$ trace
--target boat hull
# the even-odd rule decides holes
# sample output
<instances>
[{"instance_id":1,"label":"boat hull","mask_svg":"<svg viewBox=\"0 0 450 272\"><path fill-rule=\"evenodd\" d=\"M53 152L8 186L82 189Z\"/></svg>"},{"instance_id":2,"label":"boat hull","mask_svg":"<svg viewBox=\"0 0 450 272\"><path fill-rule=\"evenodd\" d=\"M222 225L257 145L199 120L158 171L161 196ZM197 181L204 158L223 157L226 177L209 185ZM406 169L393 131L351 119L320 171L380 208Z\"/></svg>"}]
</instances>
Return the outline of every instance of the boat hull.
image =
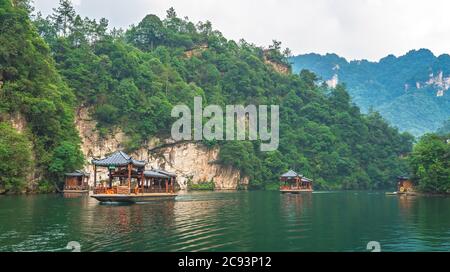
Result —
<instances>
[{"instance_id":1,"label":"boat hull","mask_svg":"<svg viewBox=\"0 0 450 272\"><path fill-rule=\"evenodd\" d=\"M286 193L297 194L307 192L313 192L313 190L311 189L280 189L281 194L282 193Z\"/></svg>"},{"instance_id":2,"label":"boat hull","mask_svg":"<svg viewBox=\"0 0 450 272\"><path fill-rule=\"evenodd\" d=\"M176 195L178 194L170 193L148 193L144 194L136 194L138 195L130 194L95 194L90 196L101 202L115 202L130 203L149 202L157 200L166 200L175 199Z\"/></svg>"},{"instance_id":3,"label":"boat hull","mask_svg":"<svg viewBox=\"0 0 450 272\"><path fill-rule=\"evenodd\" d=\"M89 193L89 190L63 190L63 193L66 194L82 194Z\"/></svg>"}]
</instances>

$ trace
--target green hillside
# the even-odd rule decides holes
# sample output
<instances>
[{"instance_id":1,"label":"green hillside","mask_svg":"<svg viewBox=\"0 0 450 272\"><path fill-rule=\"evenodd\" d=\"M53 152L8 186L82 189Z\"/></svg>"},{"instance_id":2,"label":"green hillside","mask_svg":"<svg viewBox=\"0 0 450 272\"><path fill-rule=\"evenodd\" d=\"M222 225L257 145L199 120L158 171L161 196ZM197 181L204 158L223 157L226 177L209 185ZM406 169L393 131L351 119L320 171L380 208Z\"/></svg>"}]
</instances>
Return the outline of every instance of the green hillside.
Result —
<instances>
[{"instance_id":1,"label":"green hillside","mask_svg":"<svg viewBox=\"0 0 450 272\"><path fill-rule=\"evenodd\" d=\"M1 93L9 93L9 99L2 98L2 111L6 113L19 109L26 115L31 127L30 137L35 144L36 157L46 158L40 165L49 178L55 173L75 167L78 163L71 147L79 147L79 138L74 134L73 113L75 106L89 107L98 123L98 130L105 136L115 127L121 127L131 140L126 149L133 150L152 136L168 137L174 119L170 117L171 108L178 103L185 103L192 106L194 96L202 96L205 104L251 104L280 105L280 145L277 151L261 152L258 141L238 141L204 142L207 146L220 145L219 163L234 166L250 177L250 188L265 188L278 183L278 175L290 168L314 179L318 188L366 189L391 186L395 181L394 177L407 171L407 164L401 157L412 150L412 135L400 133L388 125L378 113L363 115L353 103L343 86L331 89L319 85L318 77L307 71L297 74L275 69L286 65L286 55L281 52L280 44L276 43L266 50L242 40L238 42L227 39L208 22L195 24L176 15L173 9L167 10L167 17L162 19L149 14L140 22L125 31L117 30L108 31L106 19L96 21L78 16L68 1L62 1L62 5L49 17L36 16L32 27L25 11L10 6L8 1L2 0L2 21L17 15L21 20L10 20L10 24L18 25L16 30L2 29L1 40L8 39L8 48L1 44L1 73L4 83ZM5 69L4 58L16 50L22 50L24 58L11 57ZM23 65L26 61L48 65L44 69L34 70L35 65ZM22 79L35 88L16 87ZM44 101L33 107L27 107L36 97ZM16 77L7 76L9 70L21 70ZM58 154L70 155L67 159L59 160ZM37 32L46 40L46 44L38 37ZM32 91L35 95L33 99L27 96ZM66 147L67 152L57 152ZM35 108L42 114L34 114Z\"/></svg>"},{"instance_id":2,"label":"green hillside","mask_svg":"<svg viewBox=\"0 0 450 272\"><path fill-rule=\"evenodd\" d=\"M429 132L435 131L441 126L442 122L448 119L450 115L450 93L448 89L450 85L450 56L446 54L437 57L430 51L426 49L409 51L406 55L398 57L390 55L377 62L371 62L364 60L350 62L345 59L334 54L328 54L324 55L312 54L299 55L290 59L292 63L294 72L298 72L304 69L308 69L316 73L325 81L335 77L341 83L345 83L354 102L366 113L371 109L377 110L393 125L397 127L402 131L407 131L416 136Z\"/></svg>"},{"instance_id":3,"label":"green hillside","mask_svg":"<svg viewBox=\"0 0 450 272\"><path fill-rule=\"evenodd\" d=\"M39 188L27 188L32 190L44 189L48 187L48 182L60 180L64 172L82 166L83 158L79 148L80 140L74 125L74 113L73 109L76 104L75 96L57 71L48 45L37 33L29 18L22 1L15 1L15 7L7 0L0 0L0 117L2 134L0 140L0 156L2 160L0 170L0 186L13 191L21 191L27 187L24 181L33 169L35 173L30 179L40 180ZM23 115L28 125L25 134L17 135L11 131L6 123L9 115L18 113ZM32 153L25 149L28 141L32 142L33 149Z\"/></svg>"}]
</instances>

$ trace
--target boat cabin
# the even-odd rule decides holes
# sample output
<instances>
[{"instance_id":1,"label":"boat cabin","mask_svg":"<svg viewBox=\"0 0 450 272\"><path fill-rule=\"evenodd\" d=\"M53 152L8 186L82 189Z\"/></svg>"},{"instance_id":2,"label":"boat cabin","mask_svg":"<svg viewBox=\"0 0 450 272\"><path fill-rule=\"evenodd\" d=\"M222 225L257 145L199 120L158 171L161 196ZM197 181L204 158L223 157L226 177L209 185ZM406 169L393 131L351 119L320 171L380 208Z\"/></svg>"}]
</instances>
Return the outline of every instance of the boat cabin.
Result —
<instances>
[{"instance_id":1,"label":"boat cabin","mask_svg":"<svg viewBox=\"0 0 450 272\"><path fill-rule=\"evenodd\" d=\"M64 193L84 193L89 191L89 173L87 173L81 170L77 170L75 171L70 173L66 173L65 176Z\"/></svg>"},{"instance_id":2,"label":"boat cabin","mask_svg":"<svg viewBox=\"0 0 450 272\"><path fill-rule=\"evenodd\" d=\"M403 193L410 192L414 190L414 186L410 178L405 176L401 176L397 177L397 192L399 193Z\"/></svg>"},{"instance_id":3,"label":"boat cabin","mask_svg":"<svg viewBox=\"0 0 450 272\"><path fill-rule=\"evenodd\" d=\"M176 175L162 170L152 170L146 171L145 168L146 163L141 160L136 160L122 151L117 151L102 159L94 159L92 163L94 167L94 193L93 197L100 201L115 202L134 202L145 201L156 198L164 198L169 197L173 198L177 195L174 192L174 184ZM97 167L104 167L108 169L108 180L97 181Z\"/></svg>"},{"instance_id":4,"label":"boat cabin","mask_svg":"<svg viewBox=\"0 0 450 272\"><path fill-rule=\"evenodd\" d=\"M281 175L280 178L281 185L280 186L280 191L283 193L288 193L307 192L311 192L313 191L312 186L312 180L309 179L298 174L294 171L293 170L289 170L289 171Z\"/></svg>"},{"instance_id":5,"label":"boat cabin","mask_svg":"<svg viewBox=\"0 0 450 272\"><path fill-rule=\"evenodd\" d=\"M174 193L175 189L175 184L176 174L162 170L157 169L148 170L144 171L144 192L157 192Z\"/></svg>"}]
</instances>

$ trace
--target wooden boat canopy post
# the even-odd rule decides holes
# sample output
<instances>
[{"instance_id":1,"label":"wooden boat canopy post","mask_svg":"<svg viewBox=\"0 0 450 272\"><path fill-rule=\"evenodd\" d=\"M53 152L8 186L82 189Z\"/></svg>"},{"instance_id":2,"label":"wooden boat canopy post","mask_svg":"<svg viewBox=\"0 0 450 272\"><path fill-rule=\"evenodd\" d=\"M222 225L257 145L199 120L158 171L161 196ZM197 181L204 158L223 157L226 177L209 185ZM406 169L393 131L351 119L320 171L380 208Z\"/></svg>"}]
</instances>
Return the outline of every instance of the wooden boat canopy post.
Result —
<instances>
[{"instance_id":1,"label":"wooden boat canopy post","mask_svg":"<svg viewBox=\"0 0 450 272\"><path fill-rule=\"evenodd\" d=\"M289 170L289 171L281 175L280 178L281 185L280 186L280 191L284 193L290 193L307 192L311 192L313 191L312 186L312 180L309 179L298 174L294 171L293 170Z\"/></svg>"},{"instance_id":2,"label":"wooden boat canopy post","mask_svg":"<svg viewBox=\"0 0 450 272\"><path fill-rule=\"evenodd\" d=\"M174 193L175 189L176 174L162 170L158 169L148 170L144 171L144 179L145 177L144 190L145 192L154 193Z\"/></svg>"}]
</instances>

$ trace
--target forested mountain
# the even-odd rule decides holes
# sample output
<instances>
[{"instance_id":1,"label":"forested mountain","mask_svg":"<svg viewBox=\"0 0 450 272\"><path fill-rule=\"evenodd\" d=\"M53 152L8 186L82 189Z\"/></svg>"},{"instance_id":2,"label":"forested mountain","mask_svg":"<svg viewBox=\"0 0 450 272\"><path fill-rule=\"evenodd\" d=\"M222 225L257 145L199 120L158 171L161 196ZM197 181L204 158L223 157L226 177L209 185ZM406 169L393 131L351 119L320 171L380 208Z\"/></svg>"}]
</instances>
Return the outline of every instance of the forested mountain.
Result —
<instances>
[{"instance_id":1,"label":"forested mountain","mask_svg":"<svg viewBox=\"0 0 450 272\"><path fill-rule=\"evenodd\" d=\"M30 126L30 133L25 135L33 144L36 157L44 159L38 164L49 179L57 179L51 173L75 170L79 163L79 153L74 151L79 145L79 138L74 134L73 113L77 106L89 107L98 123L98 130L105 135L115 127L120 127L130 138L127 148L131 151L152 136L169 137L171 125L175 119L170 117L171 108L178 103L193 104L193 96L202 96L205 104L251 104L280 105L280 145L277 151L261 152L258 141L235 141L203 142L208 146L220 145L219 163L236 167L250 177L250 188L263 188L278 183L278 175L291 167L315 180L317 188L380 188L393 185L395 176L407 172L406 162L401 157L412 150L412 136L389 126L378 113L362 114L341 84L331 89L321 85L313 73L306 71L296 74L275 67L287 67L287 54L281 52L280 43L276 42L267 49L242 41L228 40L208 22L195 24L177 16L173 8L168 10L166 18L161 19L154 15L147 15L142 21L125 31L115 29L108 31L106 18L98 21L78 16L68 1L62 0L59 8L55 9L54 14L45 18L38 14L30 21L25 10L19 6L12 7L9 0L1 0L0 75L2 81L0 114L4 116L17 112L24 114ZM12 179L6 170L0 169L0 183ZM64 154L68 158L62 159L59 154ZM16 146L6 146L7 150Z\"/></svg>"},{"instance_id":2,"label":"forested mountain","mask_svg":"<svg viewBox=\"0 0 450 272\"><path fill-rule=\"evenodd\" d=\"M379 111L389 122L403 131L407 131L417 136L421 135L426 132L436 131L450 115L450 65L450 56L446 54L436 57L427 49L411 50L406 55L398 57L390 55L377 62L372 62L365 60L349 61L334 54L328 54L324 55L312 54L299 55L290 59L293 65L294 73L306 68L314 72L330 85L345 83L353 101L366 113L371 109Z\"/></svg>"},{"instance_id":3,"label":"forested mountain","mask_svg":"<svg viewBox=\"0 0 450 272\"><path fill-rule=\"evenodd\" d=\"M74 108L76 104L75 95L62 78L55 67L48 45L37 33L28 16L26 1L14 1L14 8L10 0L0 0L0 7L0 161L0 189L23 190L27 185L24 180L39 180L38 188L29 188L44 190L49 187L48 181L61 180L65 170L82 166L83 162L83 157L80 151L80 142L78 134L74 126ZM19 134L11 129L10 124L5 123L11 116L17 113L24 117L27 126L24 132ZM33 145L33 152L29 149Z\"/></svg>"}]
</instances>

